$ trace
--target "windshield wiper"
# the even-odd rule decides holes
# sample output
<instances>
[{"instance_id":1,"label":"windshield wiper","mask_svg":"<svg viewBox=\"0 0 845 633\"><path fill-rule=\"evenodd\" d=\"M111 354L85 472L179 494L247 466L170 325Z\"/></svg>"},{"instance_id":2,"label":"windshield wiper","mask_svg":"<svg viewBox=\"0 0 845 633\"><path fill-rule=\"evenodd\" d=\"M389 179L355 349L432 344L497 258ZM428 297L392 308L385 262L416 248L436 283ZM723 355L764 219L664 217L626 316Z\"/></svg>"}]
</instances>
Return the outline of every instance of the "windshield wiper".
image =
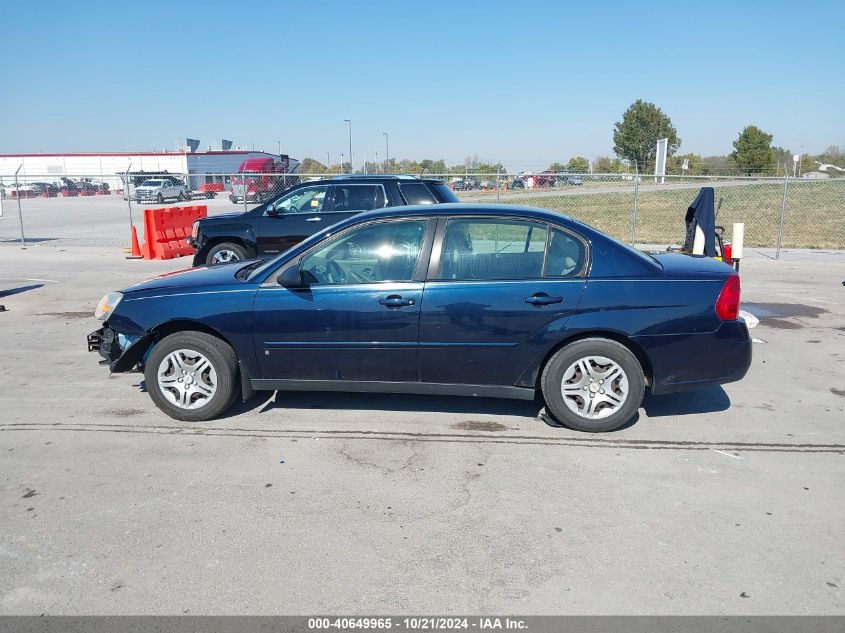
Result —
<instances>
[{"instance_id":1,"label":"windshield wiper","mask_svg":"<svg viewBox=\"0 0 845 633\"><path fill-rule=\"evenodd\" d=\"M247 265L243 267L236 272L235 277L240 280L244 280L248 278L249 274L259 267L261 264L266 263L262 260L258 260Z\"/></svg>"}]
</instances>

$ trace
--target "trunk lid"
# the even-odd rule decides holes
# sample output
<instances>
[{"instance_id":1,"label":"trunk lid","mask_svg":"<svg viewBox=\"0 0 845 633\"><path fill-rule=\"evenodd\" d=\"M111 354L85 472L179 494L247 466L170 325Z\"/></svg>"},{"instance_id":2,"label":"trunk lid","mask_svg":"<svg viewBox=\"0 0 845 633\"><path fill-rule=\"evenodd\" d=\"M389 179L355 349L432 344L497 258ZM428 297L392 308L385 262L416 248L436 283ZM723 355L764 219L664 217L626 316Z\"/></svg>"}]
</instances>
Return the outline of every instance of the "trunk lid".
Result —
<instances>
[{"instance_id":1,"label":"trunk lid","mask_svg":"<svg viewBox=\"0 0 845 633\"><path fill-rule=\"evenodd\" d=\"M724 279L735 273L732 267L718 260L702 255L695 255L673 252L648 252L662 267L667 277L680 278Z\"/></svg>"}]
</instances>

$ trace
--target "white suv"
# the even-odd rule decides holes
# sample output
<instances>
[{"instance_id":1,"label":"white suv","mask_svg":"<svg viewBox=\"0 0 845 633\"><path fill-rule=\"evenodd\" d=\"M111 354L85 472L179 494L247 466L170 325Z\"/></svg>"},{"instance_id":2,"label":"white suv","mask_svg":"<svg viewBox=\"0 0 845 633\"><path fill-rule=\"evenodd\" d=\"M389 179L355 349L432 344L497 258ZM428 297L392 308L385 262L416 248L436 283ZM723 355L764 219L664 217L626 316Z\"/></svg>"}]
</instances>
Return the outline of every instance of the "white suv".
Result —
<instances>
[{"instance_id":1,"label":"white suv","mask_svg":"<svg viewBox=\"0 0 845 633\"><path fill-rule=\"evenodd\" d=\"M162 203L167 199L174 199L180 201L188 200L191 196L185 184L177 179L164 177L146 180L134 190L135 197L138 202L151 201Z\"/></svg>"}]
</instances>

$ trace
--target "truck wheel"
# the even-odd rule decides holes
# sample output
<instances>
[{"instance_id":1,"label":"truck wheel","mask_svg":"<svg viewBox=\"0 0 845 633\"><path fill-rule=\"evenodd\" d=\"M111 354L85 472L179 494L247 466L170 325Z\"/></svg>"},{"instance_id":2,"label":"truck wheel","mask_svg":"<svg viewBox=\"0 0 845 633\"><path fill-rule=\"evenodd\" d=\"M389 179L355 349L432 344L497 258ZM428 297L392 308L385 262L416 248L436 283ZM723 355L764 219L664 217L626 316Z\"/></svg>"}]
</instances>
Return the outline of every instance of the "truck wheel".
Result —
<instances>
[{"instance_id":1,"label":"truck wheel","mask_svg":"<svg viewBox=\"0 0 845 633\"><path fill-rule=\"evenodd\" d=\"M228 263L247 259L247 254L243 247L234 243L220 243L210 249L206 257L206 261L207 265L215 265Z\"/></svg>"},{"instance_id":2,"label":"truck wheel","mask_svg":"<svg viewBox=\"0 0 845 633\"><path fill-rule=\"evenodd\" d=\"M550 413L565 426L576 430L588 432L605 432L615 430L625 425L635 415L643 399L645 384L643 371L637 358L627 347L615 341L599 338L591 338L578 341L562 348L546 363L541 380L542 392Z\"/></svg>"},{"instance_id":3,"label":"truck wheel","mask_svg":"<svg viewBox=\"0 0 845 633\"><path fill-rule=\"evenodd\" d=\"M157 202L158 204L162 204L164 202L164 198L161 193L158 193L156 197Z\"/></svg>"},{"instance_id":4,"label":"truck wheel","mask_svg":"<svg viewBox=\"0 0 845 633\"><path fill-rule=\"evenodd\" d=\"M146 362L144 371L146 387L153 401L158 408L174 419L188 421L203 421L213 419L231 406L237 395L238 379L237 358L233 349L222 340L203 332L189 331L169 335L155 345Z\"/></svg>"}]
</instances>

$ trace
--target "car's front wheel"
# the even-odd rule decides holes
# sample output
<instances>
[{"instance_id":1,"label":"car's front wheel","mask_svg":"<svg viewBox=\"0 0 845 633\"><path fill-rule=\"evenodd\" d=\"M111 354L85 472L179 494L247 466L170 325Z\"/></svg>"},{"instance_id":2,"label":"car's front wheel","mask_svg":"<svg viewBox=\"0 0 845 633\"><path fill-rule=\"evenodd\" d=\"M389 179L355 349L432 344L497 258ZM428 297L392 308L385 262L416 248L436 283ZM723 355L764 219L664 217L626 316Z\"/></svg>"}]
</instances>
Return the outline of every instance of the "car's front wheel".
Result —
<instances>
[{"instance_id":1,"label":"car's front wheel","mask_svg":"<svg viewBox=\"0 0 845 633\"><path fill-rule=\"evenodd\" d=\"M243 247L237 244L231 243L222 243L216 245L210 249L206 257L206 261L207 265L216 265L234 262L246 259L247 255Z\"/></svg>"},{"instance_id":2,"label":"car's front wheel","mask_svg":"<svg viewBox=\"0 0 845 633\"><path fill-rule=\"evenodd\" d=\"M225 342L211 335L201 332L190 331L176 333L166 337L155 345L145 364L145 380L147 390L156 406L172 418L185 421L203 421L213 419L229 408L236 398L238 384L237 359L233 349Z\"/></svg>"},{"instance_id":3,"label":"car's front wheel","mask_svg":"<svg viewBox=\"0 0 845 633\"><path fill-rule=\"evenodd\" d=\"M642 368L637 358L627 347L613 340L598 338L590 338L577 341L562 348L546 363L541 380L541 388L549 411L556 419L569 428L587 432L606 432L621 428L633 418L642 402L645 386L645 380Z\"/></svg>"}]
</instances>

